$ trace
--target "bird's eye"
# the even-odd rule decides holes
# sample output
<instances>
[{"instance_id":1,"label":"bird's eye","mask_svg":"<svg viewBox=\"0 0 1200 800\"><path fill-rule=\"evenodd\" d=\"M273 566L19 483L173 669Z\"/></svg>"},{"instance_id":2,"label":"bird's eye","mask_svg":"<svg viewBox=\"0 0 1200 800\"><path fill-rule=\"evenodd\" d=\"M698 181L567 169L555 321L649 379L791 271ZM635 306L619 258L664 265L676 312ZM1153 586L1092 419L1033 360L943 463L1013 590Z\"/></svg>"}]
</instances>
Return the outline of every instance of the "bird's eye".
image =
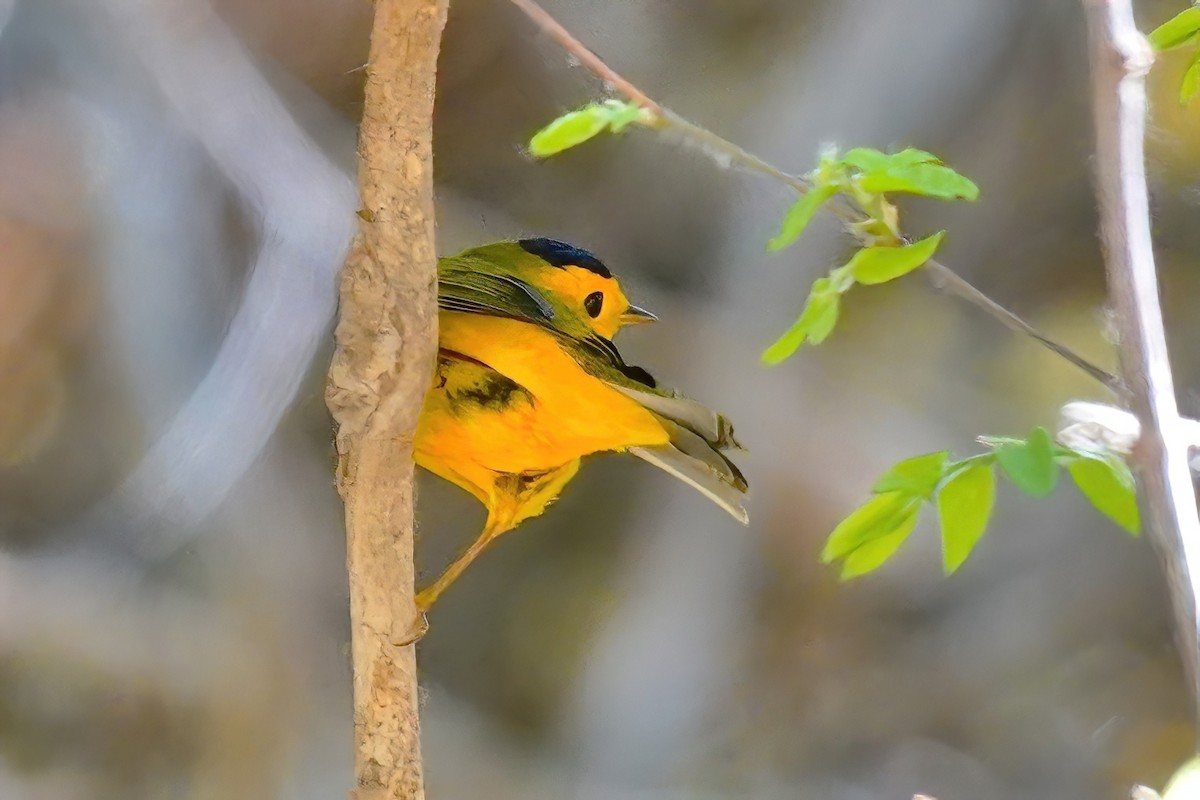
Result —
<instances>
[{"instance_id":1,"label":"bird's eye","mask_svg":"<svg viewBox=\"0 0 1200 800\"><path fill-rule=\"evenodd\" d=\"M602 292L597 291L588 295L584 301L584 307L588 314L593 318L598 317L601 312L603 304L604 296Z\"/></svg>"}]
</instances>

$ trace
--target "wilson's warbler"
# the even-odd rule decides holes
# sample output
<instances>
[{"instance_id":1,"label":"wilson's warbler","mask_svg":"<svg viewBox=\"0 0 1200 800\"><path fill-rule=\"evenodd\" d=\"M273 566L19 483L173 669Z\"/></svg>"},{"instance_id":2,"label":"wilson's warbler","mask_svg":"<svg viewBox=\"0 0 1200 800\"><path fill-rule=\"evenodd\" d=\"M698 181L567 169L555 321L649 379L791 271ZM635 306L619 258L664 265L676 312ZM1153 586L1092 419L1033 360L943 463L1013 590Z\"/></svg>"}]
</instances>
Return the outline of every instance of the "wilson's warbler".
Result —
<instances>
[{"instance_id":1,"label":"wilson's warbler","mask_svg":"<svg viewBox=\"0 0 1200 800\"><path fill-rule=\"evenodd\" d=\"M417 595L417 606L425 611L492 539L544 511L578 470L581 456L604 451L630 452L695 487L744 524L748 517L740 501L748 486L740 470L721 452L737 446L729 421L703 406L659 387L647 371L624 362L610 339L624 325L654 321L655 316L631 304L610 272L593 254L558 241L543 238L499 242L471 249L438 261L439 352L435 379L427 395L415 437L416 463L472 493L488 510L486 525L476 541L431 585Z\"/></svg>"}]
</instances>

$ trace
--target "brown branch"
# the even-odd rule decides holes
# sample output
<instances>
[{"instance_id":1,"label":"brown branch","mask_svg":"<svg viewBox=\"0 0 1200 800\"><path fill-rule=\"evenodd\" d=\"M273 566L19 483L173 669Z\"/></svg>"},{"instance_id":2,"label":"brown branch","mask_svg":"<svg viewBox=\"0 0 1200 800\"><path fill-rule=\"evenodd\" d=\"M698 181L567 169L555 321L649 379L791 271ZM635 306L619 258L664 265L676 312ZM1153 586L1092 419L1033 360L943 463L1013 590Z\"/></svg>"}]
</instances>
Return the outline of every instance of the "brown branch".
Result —
<instances>
[{"instance_id":1,"label":"brown branch","mask_svg":"<svg viewBox=\"0 0 1200 800\"><path fill-rule=\"evenodd\" d=\"M951 268L932 258L925 266L926 275L935 288L958 297L984 311L1011 331L1028 336L1083 371L1122 398L1126 396L1127 390L1122 379L1097 366L1063 345L1047 337L1018 315L1001 305L951 269Z\"/></svg>"},{"instance_id":2,"label":"brown branch","mask_svg":"<svg viewBox=\"0 0 1200 800\"><path fill-rule=\"evenodd\" d=\"M448 0L376 0L359 149L363 224L341 278L341 314L335 335L337 347L330 370L326 401L337 423L338 487L346 504L347 558L350 586L354 688L356 800L415 800L423 797L413 626L418 618L414 604L412 439L437 347L436 284L431 135L436 63Z\"/></svg>"},{"instance_id":3,"label":"brown branch","mask_svg":"<svg viewBox=\"0 0 1200 800\"><path fill-rule=\"evenodd\" d=\"M767 177L801 192L811 189L811 182L806 177L791 174L779 169L760 157L709 130L687 120L663 106L614 70L584 45L533 0L510 0L545 33L601 80L647 111L652 117L646 126L675 137L680 141L704 152L720 164L726 164ZM926 263L926 273L936 290L955 296L982 311L1012 331L1028 336L1096 379L1120 397L1126 393L1121 379L1093 364L1067 347L1051 340L1013 312L993 300L944 264L932 260ZM832 202L825 206L854 232L853 225L866 217L846 203Z\"/></svg>"},{"instance_id":4,"label":"brown branch","mask_svg":"<svg viewBox=\"0 0 1200 800\"><path fill-rule=\"evenodd\" d=\"M1144 130L1147 103L1143 78L1154 60L1150 45L1135 25L1130 0L1085 0L1088 16L1095 124L1097 140L1096 183L1110 294L1116 311L1122 369L1130 389L1131 409L1139 419L1141 434L1133 455L1140 466L1141 498L1149 518L1149 532L1165 573L1175 616L1176 634L1194 704L1193 711L1200 709L1200 620L1197 616L1197 572L1200 568L1200 522L1188 459L1190 425L1178 413L1160 303L1151 235L1148 196L1144 165Z\"/></svg>"},{"instance_id":5,"label":"brown branch","mask_svg":"<svg viewBox=\"0 0 1200 800\"><path fill-rule=\"evenodd\" d=\"M574 37L559 23L535 2L531 0L511 0L519 8L545 32L556 40L562 48L577 58L588 70L623 94L629 99L658 117L663 116L663 108L620 75Z\"/></svg>"}]
</instances>

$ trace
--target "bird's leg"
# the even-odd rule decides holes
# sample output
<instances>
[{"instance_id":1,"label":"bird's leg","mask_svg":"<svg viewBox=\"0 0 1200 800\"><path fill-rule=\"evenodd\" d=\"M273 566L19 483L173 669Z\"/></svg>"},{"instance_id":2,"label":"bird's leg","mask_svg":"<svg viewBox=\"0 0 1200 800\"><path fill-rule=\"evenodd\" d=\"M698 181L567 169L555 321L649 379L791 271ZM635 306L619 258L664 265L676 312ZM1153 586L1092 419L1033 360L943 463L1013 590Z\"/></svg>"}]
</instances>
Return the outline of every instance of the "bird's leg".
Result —
<instances>
[{"instance_id":1,"label":"bird's leg","mask_svg":"<svg viewBox=\"0 0 1200 800\"><path fill-rule=\"evenodd\" d=\"M493 484L491 510L483 531L471 546L443 572L435 582L417 594L416 605L422 613L428 610L444 590L449 587L494 538L512 529L526 519L541 514L578 470L581 461L576 459L560 467L540 473L498 476Z\"/></svg>"},{"instance_id":2,"label":"bird's leg","mask_svg":"<svg viewBox=\"0 0 1200 800\"><path fill-rule=\"evenodd\" d=\"M524 476L512 527L528 519L542 514L549 505L555 501L567 483L574 477L580 466L580 459L575 459L560 467L536 476Z\"/></svg>"},{"instance_id":3,"label":"bird's leg","mask_svg":"<svg viewBox=\"0 0 1200 800\"><path fill-rule=\"evenodd\" d=\"M419 592L415 599L418 610L423 613L429 609L438 598L459 576L474 559L482 552L492 539L511 527L494 516L490 516L483 531L464 553L449 566L445 570L434 583Z\"/></svg>"},{"instance_id":4,"label":"bird's leg","mask_svg":"<svg viewBox=\"0 0 1200 800\"><path fill-rule=\"evenodd\" d=\"M428 619L424 611L418 610L418 618L414 620L409 629L399 641L393 642L394 646L398 647L402 647L414 644L422 638L427 632L429 628L429 624Z\"/></svg>"}]
</instances>

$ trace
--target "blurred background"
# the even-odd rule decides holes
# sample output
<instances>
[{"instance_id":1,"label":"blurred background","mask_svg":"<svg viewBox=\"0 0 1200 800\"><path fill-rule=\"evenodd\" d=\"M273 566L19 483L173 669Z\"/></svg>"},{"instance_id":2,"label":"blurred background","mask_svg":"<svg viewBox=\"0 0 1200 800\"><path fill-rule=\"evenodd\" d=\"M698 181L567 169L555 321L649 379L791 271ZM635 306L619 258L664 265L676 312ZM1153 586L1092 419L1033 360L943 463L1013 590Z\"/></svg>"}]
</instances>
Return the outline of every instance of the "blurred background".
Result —
<instances>
[{"instance_id":1,"label":"blurred background","mask_svg":"<svg viewBox=\"0 0 1200 800\"><path fill-rule=\"evenodd\" d=\"M848 585L816 560L825 535L894 460L947 447L969 455L976 434L1022 434L1071 399L1110 399L1087 376L915 278L851 294L833 339L770 369L757 356L797 315L810 281L847 254L847 242L830 220L819 220L796 247L770 256L763 251L791 197L785 189L638 130L535 164L521 147L542 123L604 91L504 0L454 0L444 41L435 132L439 252L524 234L558 237L596 252L662 321L618 340L627 359L731 416L745 445L752 525L744 530L691 490L632 458L593 457L550 512L498 542L439 603L420 649L424 754L430 798L826 798L1121 798L1136 781L1160 787L1195 742L1159 576L1149 549L1096 514L1069 485L1039 502L1002 487L990 532L961 571L943 579L934 522L926 518L892 563ZM337 272L352 225L354 146L372 6L366 0L0 0L0 799L342 797L351 783L350 683L341 508L332 485L332 427L322 400ZM949 229L944 260L999 301L1104 366L1112 368L1089 169L1092 148L1083 11L1074 0L742 0L546 0L546 7L613 66L662 103L791 171L809 170L822 143L931 149L982 186L978 204L904 203L907 231ZM1184 413L1200 414L1196 252L1200 251L1200 113L1174 101L1184 61L1164 57L1152 76L1151 171L1165 301ZM466 494L425 474L419 482L418 568L427 582L479 531L483 510ZM1139 2L1143 30L1178 12L1181 2Z\"/></svg>"}]
</instances>

